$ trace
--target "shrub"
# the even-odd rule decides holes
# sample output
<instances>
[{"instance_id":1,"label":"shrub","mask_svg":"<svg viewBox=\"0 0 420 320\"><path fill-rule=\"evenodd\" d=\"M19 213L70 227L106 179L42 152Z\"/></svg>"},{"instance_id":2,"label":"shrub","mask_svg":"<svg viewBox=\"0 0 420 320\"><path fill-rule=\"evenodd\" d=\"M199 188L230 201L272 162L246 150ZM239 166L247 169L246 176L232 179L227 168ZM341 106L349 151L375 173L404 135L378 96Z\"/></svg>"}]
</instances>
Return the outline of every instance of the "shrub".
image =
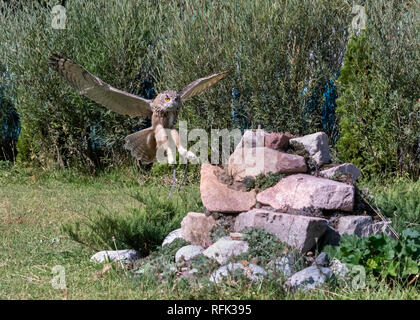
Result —
<instances>
[{"instance_id":1,"label":"shrub","mask_svg":"<svg viewBox=\"0 0 420 320\"><path fill-rule=\"evenodd\" d=\"M414 228L420 231L420 180L417 180L416 182L404 179L396 179L398 180L393 180L391 184L383 184L383 182L379 185L372 188L373 201L383 214L392 219L393 225L399 233L404 229L409 228Z\"/></svg>"},{"instance_id":2,"label":"shrub","mask_svg":"<svg viewBox=\"0 0 420 320\"><path fill-rule=\"evenodd\" d=\"M104 0L94 1L70 0L66 2L67 11L66 30L56 30L51 27L51 6L31 2L13 9L4 2L0 2L0 63L5 64L15 77L17 101L16 105L22 120L22 142L18 147L22 158L45 166L52 161L59 166L79 165L90 168L122 162L131 156L123 149L123 137L143 127L143 119L135 119L115 114L79 95L62 81L56 73L47 66L47 58L52 52L63 51L90 71L117 88L153 98L152 83L157 91L170 88L180 90L192 80L222 70L231 69L229 77L213 88L187 102L180 115L181 119L187 120L190 127L213 128L230 128L244 122L248 128L260 124L265 128L278 131L287 130L301 135L321 128L322 99L316 103L311 113L304 113L310 96L303 94L305 87L310 93L315 88L319 88L340 69L347 38L351 8L339 0L298 0L274 2L260 2L249 0L240 2L214 1L154 1Z\"/></svg>"},{"instance_id":3,"label":"shrub","mask_svg":"<svg viewBox=\"0 0 420 320\"><path fill-rule=\"evenodd\" d=\"M419 55L416 45L419 30L416 26L415 1L404 2L393 0L384 2L372 0L366 2L367 28L358 35L354 35L349 41L341 74L338 80L339 97L336 111L339 119L340 135L337 145L339 158L343 161L352 162L363 170L364 174L407 172L414 177L418 177L420 172L420 104L418 100L418 88L420 84L420 69L415 67L418 63Z\"/></svg>"},{"instance_id":4,"label":"shrub","mask_svg":"<svg viewBox=\"0 0 420 320\"><path fill-rule=\"evenodd\" d=\"M190 189L182 195L174 195L168 200L168 189L149 186L143 188L134 196L142 205L138 208L121 213L112 213L98 212L96 216L63 226L63 231L67 233L72 239L96 250L113 249L131 248L137 250L146 255L160 246L165 237L172 231L180 227L180 222L188 211L201 211L203 210L199 193L196 189Z\"/></svg>"},{"instance_id":5,"label":"shrub","mask_svg":"<svg viewBox=\"0 0 420 320\"><path fill-rule=\"evenodd\" d=\"M69 56L105 81L123 90L145 95L144 86L146 81L150 79L153 68L153 59L148 48L155 46L158 39L160 23L155 23L160 6L154 1L102 1L87 2L79 0L67 1L67 12L66 29L60 30L53 29L51 25L51 6L32 1L18 7L14 7L3 2L0 3L0 37L2 45L0 49L0 64L5 64L14 77L15 84L16 106L22 120L22 140L17 147L23 161L34 160L36 164L46 166L52 159L58 166L69 166L74 164L93 169L101 164L120 163L130 155L123 151L123 138L142 126L142 119L135 119L119 115L82 97L62 81L56 73L47 64L48 57L54 52L66 52ZM102 143L98 145L98 138Z\"/></svg>"},{"instance_id":6,"label":"shrub","mask_svg":"<svg viewBox=\"0 0 420 320\"><path fill-rule=\"evenodd\" d=\"M392 278L398 281L405 281L418 274L420 266L420 233L411 229L407 229L402 232L399 241L395 241L384 234L373 235L367 238L360 238L355 235L343 235L341 239L339 247L327 246L323 250L328 253L330 257L336 258L345 263L351 268L356 265L360 265L364 267L367 275L372 275L383 279Z\"/></svg>"}]
</instances>

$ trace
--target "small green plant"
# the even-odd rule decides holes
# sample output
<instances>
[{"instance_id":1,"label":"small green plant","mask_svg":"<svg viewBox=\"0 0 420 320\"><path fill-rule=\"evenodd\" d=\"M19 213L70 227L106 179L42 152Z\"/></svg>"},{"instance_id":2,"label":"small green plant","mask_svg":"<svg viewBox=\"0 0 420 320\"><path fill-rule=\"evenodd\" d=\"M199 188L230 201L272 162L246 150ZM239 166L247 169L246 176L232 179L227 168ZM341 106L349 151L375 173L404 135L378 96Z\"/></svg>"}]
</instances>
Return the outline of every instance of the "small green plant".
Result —
<instances>
[{"instance_id":1,"label":"small green plant","mask_svg":"<svg viewBox=\"0 0 420 320\"><path fill-rule=\"evenodd\" d=\"M260 191L262 191L275 185L286 175L279 173L275 173L269 172L268 174L264 175L263 173L258 175L255 179L254 182L254 188Z\"/></svg>"},{"instance_id":2,"label":"small green plant","mask_svg":"<svg viewBox=\"0 0 420 320\"><path fill-rule=\"evenodd\" d=\"M286 244L282 242L275 236L262 227L248 227L242 231L243 235L243 240L247 242L249 246L249 250L245 255L247 256L239 255L239 260L245 258L249 260L253 258L257 258L259 264L265 264L269 262L273 259L277 257L281 256L288 252L290 248Z\"/></svg>"},{"instance_id":3,"label":"small green plant","mask_svg":"<svg viewBox=\"0 0 420 320\"><path fill-rule=\"evenodd\" d=\"M343 235L339 246L325 246L324 251L328 253L330 257L335 258L346 264L351 268L356 265L360 265L364 267L367 275L372 275L383 279L392 278L396 280L403 281L419 273L420 263L420 233L412 229L407 229L402 232L400 239L397 241L390 238L383 233L365 238L360 238L354 235Z\"/></svg>"},{"instance_id":4,"label":"small green plant","mask_svg":"<svg viewBox=\"0 0 420 320\"><path fill-rule=\"evenodd\" d=\"M140 251L143 255L147 255L158 248L167 234L180 227L180 222L187 212L192 211L198 211L202 210L201 200L198 192L190 192L187 197L175 196L169 199L167 197L167 188L145 188L134 196L141 204L139 208L132 209L127 212L119 213L115 212L109 213L98 211L94 217L71 224L64 225L62 229L74 240L97 250L103 250L105 246L110 249L116 249L113 240L113 236L116 241L116 245L118 249L127 248L132 248Z\"/></svg>"}]
</instances>

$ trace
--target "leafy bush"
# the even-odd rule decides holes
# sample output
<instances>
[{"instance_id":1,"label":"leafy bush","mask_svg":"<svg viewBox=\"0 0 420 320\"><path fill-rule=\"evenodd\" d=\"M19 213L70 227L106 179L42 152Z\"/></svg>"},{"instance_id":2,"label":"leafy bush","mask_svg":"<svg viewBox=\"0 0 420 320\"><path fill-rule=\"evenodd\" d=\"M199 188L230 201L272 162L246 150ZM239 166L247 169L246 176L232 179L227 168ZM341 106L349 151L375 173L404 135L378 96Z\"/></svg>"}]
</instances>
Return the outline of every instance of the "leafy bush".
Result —
<instances>
[{"instance_id":1,"label":"leafy bush","mask_svg":"<svg viewBox=\"0 0 420 320\"><path fill-rule=\"evenodd\" d=\"M403 179L399 179L397 180L393 180L391 184L385 184L381 181L380 185L372 188L373 190L373 200L375 204L381 211L385 215L391 219L394 227L400 232L404 229L409 228L414 228L420 232L420 180L414 181Z\"/></svg>"},{"instance_id":2,"label":"leafy bush","mask_svg":"<svg viewBox=\"0 0 420 320\"><path fill-rule=\"evenodd\" d=\"M145 125L143 121L115 114L79 95L62 81L47 65L47 58L52 52L63 51L90 71L115 87L145 96L150 95L152 83L156 92L171 88L180 90L192 80L222 70L231 69L229 77L213 88L189 101L181 112L181 119L187 120L190 128L229 128L241 125L232 120L232 113L249 127L255 127L259 124L270 130L286 130L296 133L307 133L321 128L322 98L310 113L304 113L310 96L302 93L324 85L340 69L347 39L351 8L341 0L298 0L274 2L259 2L248 0L240 2L218 1L157 1L103 0L95 1L69 0L66 5L67 11L66 30L56 30L51 27L51 7L33 2L12 9L4 2L0 2L0 64L5 64L15 77L16 84L17 108L22 120L22 140L18 146L22 160L32 160L43 166L52 163L61 166L76 164L89 168L122 162L131 156L122 148L124 137Z\"/></svg>"},{"instance_id":3,"label":"leafy bush","mask_svg":"<svg viewBox=\"0 0 420 320\"><path fill-rule=\"evenodd\" d=\"M282 242L275 236L263 228L261 227L248 227L242 231L243 235L243 240L247 242L249 246L249 249L246 255L252 258L257 258L259 262L265 264L276 258L285 254L290 248L288 245Z\"/></svg>"},{"instance_id":4,"label":"leafy bush","mask_svg":"<svg viewBox=\"0 0 420 320\"><path fill-rule=\"evenodd\" d=\"M328 253L330 257L334 257L347 264L350 268L356 265L360 265L364 267L367 274L371 274L383 278L391 277L397 280L402 281L407 280L410 276L414 276L419 273L420 263L420 233L411 229L407 229L402 232L400 240L396 241L383 234L373 235L367 238L360 238L354 235L343 235L341 239L339 247L327 246L323 249Z\"/></svg>"},{"instance_id":5,"label":"leafy bush","mask_svg":"<svg viewBox=\"0 0 420 320\"><path fill-rule=\"evenodd\" d=\"M420 173L420 105L418 91L420 84L420 69L414 66L418 65L419 53L416 42L419 36L419 30L416 26L416 8L415 1L402 2L397 0L386 1L368 0L365 5L367 18L367 28L358 35L354 35L349 41L343 67L338 81L339 97L336 111L339 119L340 135L337 145L339 158L343 161L351 162L362 169L364 174L392 173L396 172L401 173L405 171L414 177L418 177Z\"/></svg>"},{"instance_id":6,"label":"leafy bush","mask_svg":"<svg viewBox=\"0 0 420 320\"><path fill-rule=\"evenodd\" d=\"M53 29L51 25L51 6L31 1L17 8L0 1L0 41L2 45L0 49L0 64L4 64L13 75L15 84L16 107L22 119L22 134L18 145L21 161L33 161L45 167L52 162L60 166L68 166L75 164L91 169L102 164L121 163L130 155L123 150L123 140L125 136L135 131L142 126L142 119L135 119L119 115L82 97L62 81L56 73L47 64L48 57L54 52L66 52L69 56L105 81L118 88L145 96L145 82L150 81L153 68L153 61L148 48L155 46L158 39L156 35L162 34L158 29L162 23L156 23L160 6L154 1L100 1L88 2L80 0L67 1L67 12L66 29L60 30ZM99 138L103 145L96 143Z\"/></svg>"},{"instance_id":7,"label":"leafy bush","mask_svg":"<svg viewBox=\"0 0 420 320\"><path fill-rule=\"evenodd\" d=\"M74 240L90 247L96 250L115 249L131 248L137 250L146 255L160 246L165 237L172 231L180 227L180 222L188 211L199 211L203 210L199 193L197 188L188 190L189 191L181 195L175 195L168 200L168 192L167 188L149 187L142 188L134 197L142 204L139 208L129 210L128 212L118 213L112 213L98 212L95 217L79 221L75 223L63 226L63 230Z\"/></svg>"}]
</instances>

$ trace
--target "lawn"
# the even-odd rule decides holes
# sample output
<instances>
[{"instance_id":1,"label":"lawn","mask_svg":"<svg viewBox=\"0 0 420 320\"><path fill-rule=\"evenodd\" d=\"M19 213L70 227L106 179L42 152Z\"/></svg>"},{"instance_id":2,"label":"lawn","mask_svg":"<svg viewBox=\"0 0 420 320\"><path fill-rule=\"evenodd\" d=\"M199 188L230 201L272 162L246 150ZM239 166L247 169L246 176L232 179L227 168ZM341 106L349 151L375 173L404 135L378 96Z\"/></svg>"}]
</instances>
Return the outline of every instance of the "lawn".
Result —
<instances>
[{"instance_id":1,"label":"lawn","mask_svg":"<svg viewBox=\"0 0 420 320\"><path fill-rule=\"evenodd\" d=\"M104 265L91 262L90 257L95 251L70 239L61 229L64 224L88 218L99 211L123 212L140 206L138 201L131 196L135 193L151 188L157 193L165 195L170 191L170 176L146 179L141 186L137 181L138 173L133 169L119 170L93 177L80 174L70 170L46 172L32 169L18 169L3 163L0 168L0 299L420 299L419 290L412 286L404 288L399 285L390 286L382 282L372 282L365 289L335 288L327 286L308 293L287 293L272 279L259 283L252 284L245 282L228 283L216 288L198 284L192 287L185 281L171 281L163 282L154 277L134 277L116 265L108 272L101 274ZM51 282L54 276L51 269L59 264L65 268L66 290L53 289ZM199 197L198 183L191 182L178 193L174 193L173 198L190 196Z\"/></svg>"}]
</instances>

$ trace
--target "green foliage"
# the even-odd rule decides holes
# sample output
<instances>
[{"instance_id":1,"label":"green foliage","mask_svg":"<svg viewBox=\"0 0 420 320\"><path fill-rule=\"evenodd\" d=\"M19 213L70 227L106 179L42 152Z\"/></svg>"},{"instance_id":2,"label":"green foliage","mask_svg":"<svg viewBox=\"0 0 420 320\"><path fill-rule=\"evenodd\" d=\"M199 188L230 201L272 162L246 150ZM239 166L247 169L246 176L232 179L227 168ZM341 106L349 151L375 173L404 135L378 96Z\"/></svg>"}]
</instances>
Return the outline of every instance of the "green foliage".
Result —
<instances>
[{"instance_id":1,"label":"green foliage","mask_svg":"<svg viewBox=\"0 0 420 320\"><path fill-rule=\"evenodd\" d=\"M56 30L51 27L51 7L32 2L13 10L4 2L0 2L0 64L5 64L15 77L17 102L16 106L25 124L22 131L24 140L19 147L21 160L32 160L45 167L51 160L60 166L78 165L91 168L124 162L130 156L123 148L125 136L135 131L141 120L118 115L80 96L62 81L47 64L47 58L54 52L66 52L71 58L108 83L120 89L142 94L141 83L146 80L155 82L155 91L170 89L180 90L196 78L227 69L231 70L229 77L213 88L187 102L181 111L180 118L188 121L189 128L232 128L232 109L254 127L260 124L268 130L286 130L299 134L308 133L320 128L321 100L310 115L303 113L309 98L302 94L305 87L310 91L324 81L331 78L340 68L347 38L351 9L340 0L299 0L272 2L249 0L240 2L220 1L159 1L103 0L95 1L69 0L66 5L67 11L66 29ZM96 138L89 128L96 124L100 129L104 145L98 150L92 150L91 143ZM239 92L238 98L232 98L232 91Z\"/></svg>"},{"instance_id":2,"label":"green foliage","mask_svg":"<svg viewBox=\"0 0 420 320\"><path fill-rule=\"evenodd\" d=\"M265 264L278 257L283 255L289 250L289 246L281 241L275 236L263 228L261 227L248 227L242 231L243 235L243 240L247 242L249 246L249 251L244 255L248 256L248 259L253 258L257 258L260 263ZM238 259L243 258L243 255L238 257Z\"/></svg>"},{"instance_id":3,"label":"green foliage","mask_svg":"<svg viewBox=\"0 0 420 320\"><path fill-rule=\"evenodd\" d=\"M255 178L254 183L252 188L248 188L250 189L254 188L260 191L262 191L275 185L285 176L285 174L268 172L270 173L266 174L260 174Z\"/></svg>"},{"instance_id":4,"label":"green foliage","mask_svg":"<svg viewBox=\"0 0 420 320\"><path fill-rule=\"evenodd\" d=\"M412 229L407 229L402 232L400 239L396 241L383 234L373 235L367 238L360 238L354 235L343 235L341 239L339 247L327 246L323 250L328 253L330 257L334 257L338 259L342 262L348 264L350 268L356 265L360 265L364 267L367 273L384 279L391 277L398 281L405 281L409 276L418 275L420 266L420 233Z\"/></svg>"},{"instance_id":5,"label":"green foliage","mask_svg":"<svg viewBox=\"0 0 420 320\"><path fill-rule=\"evenodd\" d=\"M408 227L415 228L420 231L420 180L414 181L403 179L393 180L392 184L384 184L381 181L380 185L375 188L373 186L373 200L375 204L381 211L385 215L391 219L394 227L399 232Z\"/></svg>"},{"instance_id":6,"label":"green foliage","mask_svg":"<svg viewBox=\"0 0 420 320\"><path fill-rule=\"evenodd\" d=\"M63 225L63 230L74 240L97 250L102 250L106 247L112 249L132 248L141 252L142 254L147 255L160 246L165 237L172 231L180 227L180 222L188 211L202 211L201 199L198 192L188 194L188 196L167 198L168 192L167 188L163 188L159 189L155 187L153 188L145 188L134 196L141 204L139 208L129 210L128 212L117 212L107 213L100 210L95 216L70 224Z\"/></svg>"},{"instance_id":7,"label":"green foliage","mask_svg":"<svg viewBox=\"0 0 420 320\"><path fill-rule=\"evenodd\" d=\"M340 135L337 145L339 158L343 161L351 162L363 170L364 174L392 173L405 171L414 177L418 177L420 172L419 150L420 114L420 104L418 100L418 89L420 85L420 69L415 67L419 59L419 51L415 44L419 36L419 29L415 26L418 19L415 14L416 6L414 1L402 2L397 0L385 1L370 0L366 2L367 28L358 35L353 35L348 43L344 63L338 80L339 97L336 111L339 119Z\"/></svg>"}]
</instances>

